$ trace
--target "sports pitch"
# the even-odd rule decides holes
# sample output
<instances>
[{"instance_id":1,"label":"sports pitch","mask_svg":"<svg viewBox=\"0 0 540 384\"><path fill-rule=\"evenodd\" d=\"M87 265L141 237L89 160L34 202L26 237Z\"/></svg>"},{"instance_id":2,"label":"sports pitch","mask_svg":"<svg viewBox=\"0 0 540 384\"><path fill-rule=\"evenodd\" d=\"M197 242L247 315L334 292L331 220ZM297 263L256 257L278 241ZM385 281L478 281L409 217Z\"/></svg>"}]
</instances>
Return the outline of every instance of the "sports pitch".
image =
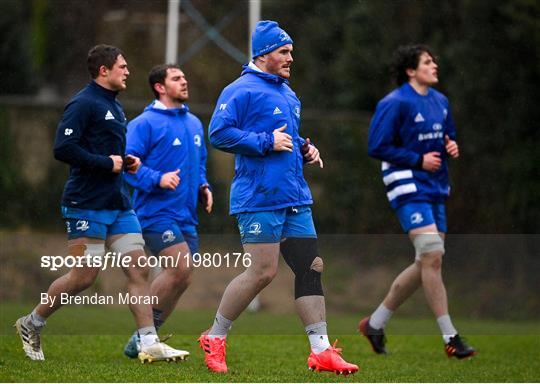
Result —
<instances>
[{"instance_id":1,"label":"sports pitch","mask_svg":"<svg viewBox=\"0 0 540 384\"><path fill-rule=\"evenodd\" d=\"M367 342L355 332L358 317L350 315L330 315L328 321L331 340L338 338L347 360L360 366L360 373L349 376L337 376L331 372L319 373L308 371L306 363L309 345L296 316L263 313L243 314L235 324L228 341L227 360L230 372L226 375L210 373L204 365L203 354L196 341L199 332L208 327L213 316L213 311L176 311L160 333L175 333L174 337L168 342L171 346L190 351L191 355L185 362L143 364L123 356L122 348L133 328L133 322L128 309L123 307L91 306L64 308L51 318L42 338L46 362L36 362L26 359L12 325L18 316L31 310L31 305L1 303L0 308L0 382L261 382L540 382L540 325L536 322L503 322L456 319L455 323L480 354L472 359L463 361L447 358L435 322L430 319L413 319L396 316L387 328L389 356L380 356L373 354Z\"/></svg>"}]
</instances>

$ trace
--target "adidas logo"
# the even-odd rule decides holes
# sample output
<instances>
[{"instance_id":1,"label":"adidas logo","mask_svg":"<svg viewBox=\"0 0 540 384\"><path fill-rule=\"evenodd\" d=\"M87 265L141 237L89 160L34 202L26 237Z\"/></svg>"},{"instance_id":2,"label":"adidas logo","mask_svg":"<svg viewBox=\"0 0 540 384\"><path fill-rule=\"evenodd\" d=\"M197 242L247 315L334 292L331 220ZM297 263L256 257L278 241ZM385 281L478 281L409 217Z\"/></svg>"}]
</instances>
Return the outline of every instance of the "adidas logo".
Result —
<instances>
[{"instance_id":1,"label":"adidas logo","mask_svg":"<svg viewBox=\"0 0 540 384\"><path fill-rule=\"evenodd\" d=\"M422 122L426 121L425 120L421 113L419 112L418 112L414 119L414 121L417 123Z\"/></svg>"},{"instance_id":2,"label":"adidas logo","mask_svg":"<svg viewBox=\"0 0 540 384\"><path fill-rule=\"evenodd\" d=\"M283 112L277 107L276 107L273 112L273 115L280 114Z\"/></svg>"},{"instance_id":3,"label":"adidas logo","mask_svg":"<svg viewBox=\"0 0 540 384\"><path fill-rule=\"evenodd\" d=\"M111 112L112 111L108 110L105 116L105 120L110 120L115 119L115 118Z\"/></svg>"},{"instance_id":4,"label":"adidas logo","mask_svg":"<svg viewBox=\"0 0 540 384\"><path fill-rule=\"evenodd\" d=\"M180 140L178 138L174 138L176 139L173 141L173 146L178 146L182 144Z\"/></svg>"}]
</instances>

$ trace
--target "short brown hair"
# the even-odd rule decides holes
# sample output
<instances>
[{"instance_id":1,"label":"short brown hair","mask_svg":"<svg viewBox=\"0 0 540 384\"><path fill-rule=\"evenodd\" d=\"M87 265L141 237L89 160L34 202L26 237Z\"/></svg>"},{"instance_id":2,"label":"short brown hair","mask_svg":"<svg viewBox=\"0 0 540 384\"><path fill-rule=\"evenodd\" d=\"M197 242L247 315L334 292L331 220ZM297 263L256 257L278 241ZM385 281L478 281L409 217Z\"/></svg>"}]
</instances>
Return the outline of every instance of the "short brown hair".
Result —
<instances>
[{"instance_id":1,"label":"short brown hair","mask_svg":"<svg viewBox=\"0 0 540 384\"><path fill-rule=\"evenodd\" d=\"M161 64L152 68L149 74L148 80L151 89L156 98L159 99L159 93L154 89L154 85L157 83L164 85L167 74L168 69L181 69L177 64Z\"/></svg>"},{"instance_id":2,"label":"short brown hair","mask_svg":"<svg viewBox=\"0 0 540 384\"><path fill-rule=\"evenodd\" d=\"M87 64L88 70L90 74L93 79L97 78L100 66L104 66L110 70L114 65L119 55L123 55L122 51L118 48L110 45L101 44L95 46L89 50L87 58Z\"/></svg>"}]
</instances>

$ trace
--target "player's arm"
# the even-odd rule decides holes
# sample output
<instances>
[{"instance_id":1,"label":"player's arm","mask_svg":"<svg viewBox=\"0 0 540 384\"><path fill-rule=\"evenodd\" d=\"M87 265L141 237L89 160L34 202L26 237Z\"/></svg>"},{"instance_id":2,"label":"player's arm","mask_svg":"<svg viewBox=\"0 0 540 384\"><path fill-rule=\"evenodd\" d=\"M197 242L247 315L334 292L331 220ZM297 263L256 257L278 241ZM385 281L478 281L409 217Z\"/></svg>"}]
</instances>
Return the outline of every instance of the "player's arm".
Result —
<instances>
[{"instance_id":1,"label":"player's arm","mask_svg":"<svg viewBox=\"0 0 540 384\"><path fill-rule=\"evenodd\" d=\"M393 101L389 102L383 101L378 104L370 125L368 141L368 152L369 156L388 162L401 167L422 168L423 156L413 151L396 144L396 137L398 137L398 130L402 123L402 116L400 103Z\"/></svg>"},{"instance_id":2,"label":"player's arm","mask_svg":"<svg viewBox=\"0 0 540 384\"><path fill-rule=\"evenodd\" d=\"M144 162L151 147L151 128L148 122L142 119L136 119L128 124L126 139L126 154L134 156L141 159L141 165L136 173L125 173L125 180L133 187L148 193L160 188L160 183L164 174L145 165Z\"/></svg>"},{"instance_id":3,"label":"player's arm","mask_svg":"<svg viewBox=\"0 0 540 384\"><path fill-rule=\"evenodd\" d=\"M266 156L274 147L274 135L266 132L257 133L243 130L238 128L245 115L249 97L248 93L236 92L231 93L226 90L222 94L218 100L216 107L209 126L209 141L214 147L223 151L250 156Z\"/></svg>"},{"instance_id":4,"label":"player's arm","mask_svg":"<svg viewBox=\"0 0 540 384\"><path fill-rule=\"evenodd\" d=\"M67 104L60 122L57 129L54 147L54 157L58 160L73 166L91 168L98 168L111 171L117 171L119 161L121 166L121 157L116 154L109 156L90 153L79 144L87 126L91 125L92 119L92 105L87 101L79 99Z\"/></svg>"}]
</instances>

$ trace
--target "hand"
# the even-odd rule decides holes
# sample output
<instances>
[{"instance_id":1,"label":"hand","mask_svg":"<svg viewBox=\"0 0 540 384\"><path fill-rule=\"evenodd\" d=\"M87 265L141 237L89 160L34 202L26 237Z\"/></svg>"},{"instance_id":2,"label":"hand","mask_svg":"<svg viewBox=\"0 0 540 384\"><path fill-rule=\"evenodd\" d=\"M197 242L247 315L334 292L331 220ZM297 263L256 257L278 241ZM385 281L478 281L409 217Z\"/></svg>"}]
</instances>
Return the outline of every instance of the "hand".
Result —
<instances>
[{"instance_id":1,"label":"hand","mask_svg":"<svg viewBox=\"0 0 540 384\"><path fill-rule=\"evenodd\" d=\"M303 144L301 148L301 152L307 162L307 164L312 164L319 163L320 168L323 168L324 166L319 150L314 146L311 143L309 138L306 138L306 140L304 144Z\"/></svg>"},{"instance_id":2,"label":"hand","mask_svg":"<svg viewBox=\"0 0 540 384\"><path fill-rule=\"evenodd\" d=\"M441 167L441 163L440 152L430 152L423 155L423 157L422 168L427 171L431 172L435 172Z\"/></svg>"},{"instance_id":3,"label":"hand","mask_svg":"<svg viewBox=\"0 0 540 384\"><path fill-rule=\"evenodd\" d=\"M137 172L141 165L141 162L139 158L135 156L129 154L125 156L124 161L125 161L124 166L125 170L129 173L134 174Z\"/></svg>"},{"instance_id":4,"label":"hand","mask_svg":"<svg viewBox=\"0 0 540 384\"><path fill-rule=\"evenodd\" d=\"M123 166L123 160L121 156L117 155L110 155L109 158L111 158L113 161L113 166L111 171L114 173L118 173L122 172Z\"/></svg>"},{"instance_id":5,"label":"hand","mask_svg":"<svg viewBox=\"0 0 540 384\"><path fill-rule=\"evenodd\" d=\"M459 157L459 148L456 142L456 141L451 140L448 135L445 135L445 148L448 154L454 159Z\"/></svg>"},{"instance_id":6,"label":"hand","mask_svg":"<svg viewBox=\"0 0 540 384\"><path fill-rule=\"evenodd\" d=\"M284 132L287 126L287 123L281 127L274 130L273 133L274 138L274 142L273 151L284 151L293 152L293 148L292 137L288 134Z\"/></svg>"},{"instance_id":7,"label":"hand","mask_svg":"<svg viewBox=\"0 0 540 384\"><path fill-rule=\"evenodd\" d=\"M202 185L199 189L199 198L207 213L211 213L213 205L213 195L208 185Z\"/></svg>"},{"instance_id":8,"label":"hand","mask_svg":"<svg viewBox=\"0 0 540 384\"><path fill-rule=\"evenodd\" d=\"M178 175L180 172L179 168L177 170L173 172L169 172L162 175L159 185L161 188L166 189L175 190L179 183L181 179Z\"/></svg>"}]
</instances>

